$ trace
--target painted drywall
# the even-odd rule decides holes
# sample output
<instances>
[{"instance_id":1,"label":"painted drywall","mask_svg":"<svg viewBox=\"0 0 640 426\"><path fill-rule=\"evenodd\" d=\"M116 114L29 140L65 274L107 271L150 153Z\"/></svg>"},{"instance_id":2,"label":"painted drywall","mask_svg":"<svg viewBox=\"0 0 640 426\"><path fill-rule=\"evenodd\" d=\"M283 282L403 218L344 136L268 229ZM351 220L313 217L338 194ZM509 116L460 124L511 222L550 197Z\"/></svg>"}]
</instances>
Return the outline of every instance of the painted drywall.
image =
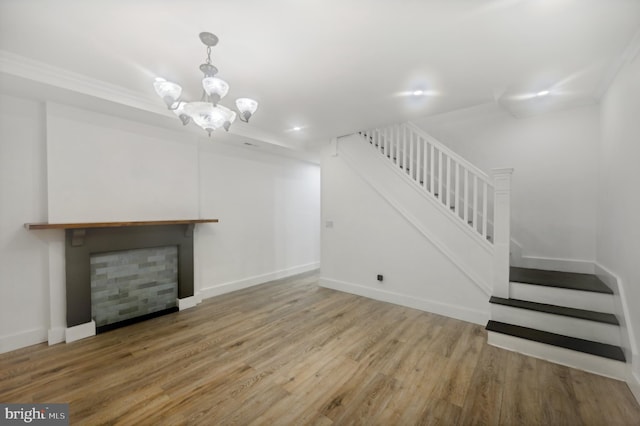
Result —
<instances>
[{"instance_id":1,"label":"painted drywall","mask_svg":"<svg viewBox=\"0 0 640 426\"><path fill-rule=\"evenodd\" d=\"M209 139L200 144L199 166L200 174L200 214L204 217L214 217L219 219L219 223L200 227L196 238L201 287L204 296L210 296L245 287L263 281L319 267L320 245L320 169L318 165L269 154L263 154L250 148L244 149L232 149L226 146L212 144Z\"/></svg>"},{"instance_id":2,"label":"painted drywall","mask_svg":"<svg viewBox=\"0 0 640 426\"><path fill-rule=\"evenodd\" d=\"M475 284L431 242L423 235L355 170L340 152L334 156L328 148L322 155L322 246L321 283L328 287L483 324L488 318L488 296ZM383 282L377 280L377 274L383 275Z\"/></svg>"},{"instance_id":3,"label":"painted drywall","mask_svg":"<svg viewBox=\"0 0 640 426\"><path fill-rule=\"evenodd\" d=\"M599 123L599 111L597 107L587 107L522 119L514 118L495 104L487 104L472 108L417 120L416 124L487 173L493 168L513 167L512 196L512 236L522 247L522 255L530 258L571 260L575 264L592 264L596 254L596 223L597 159L600 132Z\"/></svg>"},{"instance_id":4,"label":"painted drywall","mask_svg":"<svg viewBox=\"0 0 640 426\"><path fill-rule=\"evenodd\" d=\"M56 222L171 219L208 217L219 218L221 223L196 225L195 284L199 299L316 268L319 264L320 173L319 165L254 149L219 144L216 140L186 132L182 133L131 120L63 105L3 96L0 101L0 191L0 353L46 340L64 341L64 264L62 231L26 231L24 222Z\"/></svg>"},{"instance_id":5,"label":"painted drywall","mask_svg":"<svg viewBox=\"0 0 640 426\"><path fill-rule=\"evenodd\" d=\"M44 234L37 234L24 229L24 223L45 221L47 216L45 131L44 124L44 106L39 103L0 94L0 353L45 340L47 335L49 306L47 273L48 269L48 245Z\"/></svg>"},{"instance_id":6,"label":"painted drywall","mask_svg":"<svg viewBox=\"0 0 640 426\"><path fill-rule=\"evenodd\" d=\"M638 306L640 299L640 271L638 264L640 253L640 225L638 220L640 209L640 193L637 186L640 181L640 169L637 162L640 157L640 75L640 56L636 56L635 59L622 68L609 88L601 103L601 120L602 130L599 163L600 175L598 193L597 262L620 278L618 283L626 294L626 300L629 311L629 323L634 351L633 367L636 375L636 390L640 382L640 356L636 345L640 342L640 310Z\"/></svg>"},{"instance_id":7,"label":"painted drywall","mask_svg":"<svg viewBox=\"0 0 640 426\"><path fill-rule=\"evenodd\" d=\"M47 103L47 124L48 212L50 222L84 222L198 218L198 183L197 166L197 144L182 134L102 114L63 105Z\"/></svg>"}]
</instances>

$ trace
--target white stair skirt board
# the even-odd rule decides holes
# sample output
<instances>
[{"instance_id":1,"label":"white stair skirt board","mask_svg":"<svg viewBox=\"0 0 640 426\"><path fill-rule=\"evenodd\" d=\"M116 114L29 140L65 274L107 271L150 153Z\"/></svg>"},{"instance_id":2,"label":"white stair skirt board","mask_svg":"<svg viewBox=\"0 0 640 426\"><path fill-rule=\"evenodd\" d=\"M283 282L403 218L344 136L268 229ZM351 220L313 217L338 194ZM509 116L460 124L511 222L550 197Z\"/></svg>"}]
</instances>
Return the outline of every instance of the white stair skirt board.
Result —
<instances>
[{"instance_id":1,"label":"white stair skirt board","mask_svg":"<svg viewBox=\"0 0 640 426\"><path fill-rule=\"evenodd\" d=\"M525 309L491 303L492 320L524 327L533 327L536 329L562 335L584 339L619 346L621 341L619 326L577 318Z\"/></svg>"},{"instance_id":2,"label":"white stair skirt board","mask_svg":"<svg viewBox=\"0 0 640 426\"><path fill-rule=\"evenodd\" d=\"M65 339L66 343L70 343L78 340L93 336L96 334L96 325L94 320L90 321L90 322L71 327L66 328L65 335Z\"/></svg>"},{"instance_id":3,"label":"white stair skirt board","mask_svg":"<svg viewBox=\"0 0 640 426\"><path fill-rule=\"evenodd\" d=\"M559 364L604 376L620 380L626 380L628 376L626 363L563 348L499 333L488 331L488 343L493 346L520 353Z\"/></svg>"},{"instance_id":4,"label":"white stair skirt board","mask_svg":"<svg viewBox=\"0 0 640 426\"><path fill-rule=\"evenodd\" d=\"M515 282L510 282L510 298L515 299L555 305L606 313L615 313L613 296L608 294L545 286L528 284Z\"/></svg>"}]
</instances>

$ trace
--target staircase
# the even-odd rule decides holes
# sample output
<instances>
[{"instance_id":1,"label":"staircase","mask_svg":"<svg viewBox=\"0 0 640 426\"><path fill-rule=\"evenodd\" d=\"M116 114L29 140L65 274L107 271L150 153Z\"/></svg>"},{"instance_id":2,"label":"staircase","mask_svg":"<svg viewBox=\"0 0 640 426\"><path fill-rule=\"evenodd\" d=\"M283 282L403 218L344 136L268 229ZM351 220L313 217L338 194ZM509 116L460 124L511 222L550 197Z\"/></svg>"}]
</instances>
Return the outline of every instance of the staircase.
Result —
<instances>
[{"instance_id":1,"label":"staircase","mask_svg":"<svg viewBox=\"0 0 640 426\"><path fill-rule=\"evenodd\" d=\"M386 128L360 132L371 145L375 149L401 170L416 184L435 199L439 201L443 208L448 208L454 216L491 243L493 236L493 225L494 189L490 177L410 122Z\"/></svg>"},{"instance_id":2,"label":"staircase","mask_svg":"<svg viewBox=\"0 0 640 426\"><path fill-rule=\"evenodd\" d=\"M510 272L510 298L491 297L491 318L486 327L490 344L599 374L621 379L625 377L625 356L621 346L621 332L619 323L614 313L613 291L594 275L511 267Z\"/></svg>"},{"instance_id":3,"label":"staircase","mask_svg":"<svg viewBox=\"0 0 640 426\"><path fill-rule=\"evenodd\" d=\"M359 132L363 140L415 189L438 206L441 212L466 231L475 244L483 246L489 257L480 261L492 263L489 273L485 270L477 272L488 285L480 285L490 297L491 319L486 326L490 344L607 376L624 379L626 372L625 356L621 346L621 329L615 314L613 292L594 275L509 267L510 227L510 180L512 169L497 169L490 177L412 123L404 123L385 128ZM469 249L458 244L442 251L455 255ZM465 269L479 268L478 263L466 262ZM429 221L426 226L438 227Z\"/></svg>"}]
</instances>

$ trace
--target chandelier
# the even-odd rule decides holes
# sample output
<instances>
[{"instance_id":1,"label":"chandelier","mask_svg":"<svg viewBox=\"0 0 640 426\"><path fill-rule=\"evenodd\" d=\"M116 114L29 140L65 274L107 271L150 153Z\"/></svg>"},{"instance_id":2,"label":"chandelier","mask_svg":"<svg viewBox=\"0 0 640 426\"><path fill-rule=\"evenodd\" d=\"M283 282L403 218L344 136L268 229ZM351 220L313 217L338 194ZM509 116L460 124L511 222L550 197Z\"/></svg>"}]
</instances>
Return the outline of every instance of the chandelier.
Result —
<instances>
[{"instance_id":1,"label":"chandelier","mask_svg":"<svg viewBox=\"0 0 640 426\"><path fill-rule=\"evenodd\" d=\"M202 84L203 91L200 101L185 101L181 100L182 89L180 85L161 78L156 78L153 85L156 92L164 101L169 109L173 111L185 125L192 121L206 131L211 137L211 132L221 127L228 131L238 114L234 111L218 103L229 92L229 84L224 80L215 76L218 72L217 68L211 64L211 48L218 43L218 36L208 32L203 32L198 35L203 44L207 46L207 55L206 62L200 65L199 69L203 73ZM257 109L258 102L249 98L237 98L236 104L240 120L247 123Z\"/></svg>"}]
</instances>

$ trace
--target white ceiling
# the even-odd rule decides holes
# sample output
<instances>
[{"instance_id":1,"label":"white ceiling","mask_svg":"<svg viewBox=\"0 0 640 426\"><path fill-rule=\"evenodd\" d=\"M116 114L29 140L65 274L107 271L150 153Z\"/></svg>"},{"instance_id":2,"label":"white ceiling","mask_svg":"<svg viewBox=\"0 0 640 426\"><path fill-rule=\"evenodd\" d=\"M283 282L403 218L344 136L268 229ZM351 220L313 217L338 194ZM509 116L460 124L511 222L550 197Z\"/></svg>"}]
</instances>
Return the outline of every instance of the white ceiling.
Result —
<instances>
[{"instance_id":1,"label":"white ceiling","mask_svg":"<svg viewBox=\"0 0 640 426\"><path fill-rule=\"evenodd\" d=\"M202 31L214 32L221 40L213 50L213 62L232 87L224 104L232 107L235 97L248 96L260 100L260 107L250 124L255 138L299 146L362 129L496 101L518 116L593 102L602 92L621 55L640 28L640 0L275 0L209 1L115 0L0 0L0 50L104 82L161 105L151 85L157 75L182 84L189 99L200 98L199 65L207 54L197 35ZM428 96L413 97L406 94L417 89L427 90ZM552 91L544 100L530 96L542 90ZM295 126L303 127L297 132L290 130Z\"/></svg>"}]
</instances>

